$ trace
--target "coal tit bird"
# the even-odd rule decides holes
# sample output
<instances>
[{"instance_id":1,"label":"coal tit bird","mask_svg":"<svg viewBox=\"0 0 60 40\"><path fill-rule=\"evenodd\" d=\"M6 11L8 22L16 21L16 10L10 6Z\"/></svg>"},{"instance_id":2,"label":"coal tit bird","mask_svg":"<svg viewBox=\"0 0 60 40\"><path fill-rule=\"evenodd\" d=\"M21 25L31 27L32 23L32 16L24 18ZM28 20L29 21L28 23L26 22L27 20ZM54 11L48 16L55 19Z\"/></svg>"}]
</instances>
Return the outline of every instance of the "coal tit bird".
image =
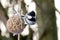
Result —
<instances>
[{"instance_id":1,"label":"coal tit bird","mask_svg":"<svg viewBox=\"0 0 60 40\"><path fill-rule=\"evenodd\" d=\"M32 25L36 23L36 19L37 19L34 11L30 11L32 12L26 14L25 18L25 22L26 21L28 25Z\"/></svg>"}]
</instances>

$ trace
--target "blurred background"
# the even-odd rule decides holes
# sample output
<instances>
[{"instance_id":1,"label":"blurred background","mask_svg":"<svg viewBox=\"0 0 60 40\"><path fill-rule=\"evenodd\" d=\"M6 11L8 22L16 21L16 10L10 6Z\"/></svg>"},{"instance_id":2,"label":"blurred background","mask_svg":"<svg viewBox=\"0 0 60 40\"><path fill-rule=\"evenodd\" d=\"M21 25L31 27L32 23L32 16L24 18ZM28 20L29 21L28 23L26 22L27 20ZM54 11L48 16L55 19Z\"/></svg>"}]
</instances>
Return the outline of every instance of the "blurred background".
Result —
<instances>
[{"instance_id":1,"label":"blurred background","mask_svg":"<svg viewBox=\"0 0 60 40\"><path fill-rule=\"evenodd\" d=\"M55 11L54 4L54 0L33 0L36 2L37 8L37 20L39 28L39 35L40 33L39 37L40 35L40 40L57 40L57 31L56 22ZM4 23L5 25L6 23L6 22L8 18L7 13L7 9L4 9L1 4L0 2L0 21L1 19ZM14 36L10 33L11 38L10 36L10 38L2 37L1 34L1 30L0 33L0 40L17 40L17 36L12 37ZM21 40L32 40L32 33L31 32L32 32L30 28L30 33L29 35L25 37L21 36ZM21 4L24 6L22 6L24 13L26 13L24 3Z\"/></svg>"}]
</instances>

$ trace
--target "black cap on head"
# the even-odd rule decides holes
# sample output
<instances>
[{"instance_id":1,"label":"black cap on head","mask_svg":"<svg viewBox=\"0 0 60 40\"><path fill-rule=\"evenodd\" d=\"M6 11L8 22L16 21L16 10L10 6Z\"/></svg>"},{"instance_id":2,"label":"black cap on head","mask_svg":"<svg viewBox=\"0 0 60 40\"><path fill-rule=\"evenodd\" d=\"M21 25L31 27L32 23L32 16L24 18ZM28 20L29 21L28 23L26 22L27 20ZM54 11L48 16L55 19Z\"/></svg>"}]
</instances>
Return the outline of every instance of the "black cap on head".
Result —
<instances>
[{"instance_id":1,"label":"black cap on head","mask_svg":"<svg viewBox=\"0 0 60 40\"><path fill-rule=\"evenodd\" d=\"M28 15L33 16L35 16L35 12L34 11L30 11L32 12L28 13Z\"/></svg>"}]
</instances>

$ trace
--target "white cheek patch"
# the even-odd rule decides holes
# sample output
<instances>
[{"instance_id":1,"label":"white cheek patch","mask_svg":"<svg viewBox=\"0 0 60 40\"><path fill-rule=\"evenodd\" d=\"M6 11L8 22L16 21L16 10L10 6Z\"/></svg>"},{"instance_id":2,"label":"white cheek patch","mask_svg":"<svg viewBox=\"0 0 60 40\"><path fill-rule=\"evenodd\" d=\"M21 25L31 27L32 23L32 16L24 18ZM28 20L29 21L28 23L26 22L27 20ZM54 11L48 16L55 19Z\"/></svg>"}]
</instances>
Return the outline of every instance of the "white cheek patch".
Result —
<instances>
[{"instance_id":1,"label":"white cheek patch","mask_svg":"<svg viewBox=\"0 0 60 40\"><path fill-rule=\"evenodd\" d=\"M31 16L27 15L27 18L29 19L33 18Z\"/></svg>"}]
</instances>

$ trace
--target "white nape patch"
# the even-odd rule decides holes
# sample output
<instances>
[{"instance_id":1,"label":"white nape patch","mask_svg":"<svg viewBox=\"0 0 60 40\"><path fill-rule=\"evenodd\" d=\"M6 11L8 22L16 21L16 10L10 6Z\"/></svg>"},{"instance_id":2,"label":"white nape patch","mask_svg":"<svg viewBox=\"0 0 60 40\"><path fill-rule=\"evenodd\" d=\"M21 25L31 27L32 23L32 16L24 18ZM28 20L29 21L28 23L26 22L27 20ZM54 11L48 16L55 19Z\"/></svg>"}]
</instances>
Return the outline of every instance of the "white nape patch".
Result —
<instances>
[{"instance_id":1,"label":"white nape patch","mask_svg":"<svg viewBox=\"0 0 60 40\"><path fill-rule=\"evenodd\" d=\"M29 25L26 25L26 26L21 34L23 36L25 36L29 35Z\"/></svg>"},{"instance_id":2,"label":"white nape patch","mask_svg":"<svg viewBox=\"0 0 60 40\"><path fill-rule=\"evenodd\" d=\"M32 17L28 15L25 15L29 18L27 19L31 19Z\"/></svg>"},{"instance_id":3,"label":"white nape patch","mask_svg":"<svg viewBox=\"0 0 60 40\"><path fill-rule=\"evenodd\" d=\"M55 4L55 6L60 12L60 6L59 3L60 5L60 0L54 0Z\"/></svg>"},{"instance_id":4,"label":"white nape patch","mask_svg":"<svg viewBox=\"0 0 60 40\"><path fill-rule=\"evenodd\" d=\"M24 0L25 4L27 5L31 4L32 0Z\"/></svg>"},{"instance_id":5,"label":"white nape patch","mask_svg":"<svg viewBox=\"0 0 60 40\"><path fill-rule=\"evenodd\" d=\"M3 8L7 8L8 4L8 0L0 0L1 4L3 7Z\"/></svg>"}]
</instances>

